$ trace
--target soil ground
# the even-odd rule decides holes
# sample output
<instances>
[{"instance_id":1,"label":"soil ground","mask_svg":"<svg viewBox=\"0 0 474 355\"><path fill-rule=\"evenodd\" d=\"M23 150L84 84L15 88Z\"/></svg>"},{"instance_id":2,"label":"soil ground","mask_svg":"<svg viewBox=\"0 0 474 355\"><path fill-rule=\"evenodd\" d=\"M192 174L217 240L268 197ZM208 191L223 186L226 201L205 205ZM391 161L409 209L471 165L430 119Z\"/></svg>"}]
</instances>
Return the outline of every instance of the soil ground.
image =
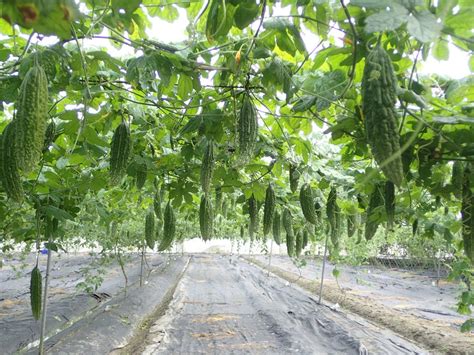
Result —
<instances>
[{"instance_id":1,"label":"soil ground","mask_svg":"<svg viewBox=\"0 0 474 355\"><path fill-rule=\"evenodd\" d=\"M474 354L474 334L462 333L453 327L452 323L420 316L420 313L407 311L408 307L394 307L393 302L387 302L387 297L394 299L399 295L403 295L403 290L398 289L402 278L398 276L398 282L392 290L388 290L385 298L374 292L374 298L371 292L366 292L361 295L357 292L351 292L350 288L344 289L341 283L337 284L334 280L324 280L323 299L329 302L332 307L341 307L345 310L357 314L370 321L387 328L417 343L430 350L430 353L441 354ZM307 275L302 275L304 271L297 269L288 258L274 258L270 267L264 257L246 257L246 259L284 279L300 286L309 291L314 295L318 293L320 285L319 281L320 275L307 278ZM401 299L409 304L423 304L424 309L430 310L432 299L428 291L423 290L422 284L415 288L421 295L426 294L426 303L416 297L412 299L406 297ZM415 275L413 272L406 272L409 279ZM429 276L417 275L416 278L426 278ZM382 274L387 274L386 270L377 270ZM437 308L443 307L438 304L432 307ZM395 272L390 277L395 280ZM312 272L306 271L307 274Z\"/></svg>"},{"instance_id":2,"label":"soil ground","mask_svg":"<svg viewBox=\"0 0 474 355\"><path fill-rule=\"evenodd\" d=\"M460 341L452 343L459 348L435 346L422 337L426 325L420 324L420 337L411 337L376 319L369 312L344 311L333 305L329 291L341 298L341 291L328 275L325 297L332 303L318 304L314 290L314 275L317 271L317 265L307 267L302 279L288 257L274 258L273 275L261 269L267 264L263 256L253 260L258 266L251 264L239 257L204 254L176 255L149 254L143 286L139 288L140 260L139 255L130 255L126 267L129 283L125 293L123 276L117 262L113 261L99 270L105 282L92 294L76 289L77 284L85 280L79 269L89 265L93 270L97 265L88 254L54 257L48 311L46 348L49 354L239 354L279 354L290 353L313 354L346 354L469 353L474 347L474 343L466 343L459 332L453 328L457 324L455 314L445 327L459 336ZM27 269L19 268L21 260L9 260L0 271L0 342L3 354L22 353L37 353L36 349L40 324L32 319L29 304L29 274L34 260L27 259ZM365 300L351 305L364 309L382 301L381 308L373 308L376 313L390 309L392 301L384 299L383 295L397 296L393 283L409 285L411 278L397 273L389 274L373 269L354 284L345 282L345 273L339 278L345 288L345 298L340 304L344 307L355 297ZM444 311L440 305L434 307L430 298L425 305L419 298L419 307ZM356 285L370 290L380 288L379 292L361 292ZM454 295L456 285L448 285L455 288L445 294ZM348 268L348 276L356 269ZM424 321L439 322L422 317ZM448 332L445 341L451 341ZM413 280L414 285L419 284L419 280ZM440 341L435 332L433 338ZM397 322L397 317L388 321Z\"/></svg>"},{"instance_id":3,"label":"soil ground","mask_svg":"<svg viewBox=\"0 0 474 355\"><path fill-rule=\"evenodd\" d=\"M438 276L437 270L417 268L408 270L400 268L369 265L355 266L341 265L337 266L328 262L326 266L324 282L328 285L339 286L346 294L360 296L377 302L402 313L414 315L418 317L446 324L459 331L460 325L470 317L457 313L457 306L458 298L462 291L467 289L465 284L461 282L450 282L446 280L447 272L443 269ZM321 277L322 259L318 258L301 258L307 264L299 269L288 256L274 255L272 259L272 265L302 276L307 279L319 281ZM252 257L261 262L268 264L268 256L258 255ZM332 274L335 267L340 271L337 280Z\"/></svg>"}]
</instances>

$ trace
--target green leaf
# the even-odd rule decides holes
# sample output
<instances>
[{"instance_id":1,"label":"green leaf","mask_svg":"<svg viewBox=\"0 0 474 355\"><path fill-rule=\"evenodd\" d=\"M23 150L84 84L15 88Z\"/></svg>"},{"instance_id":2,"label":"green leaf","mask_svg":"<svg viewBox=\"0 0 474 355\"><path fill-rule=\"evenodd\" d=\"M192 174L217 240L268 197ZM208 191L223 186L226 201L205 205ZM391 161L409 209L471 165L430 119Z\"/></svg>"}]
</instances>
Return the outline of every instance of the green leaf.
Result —
<instances>
[{"instance_id":1,"label":"green leaf","mask_svg":"<svg viewBox=\"0 0 474 355\"><path fill-rule=\"evenodd\" d=\"M19 88L21 84L21 80L16 76L9 76L7 77L1 77L0 80L0 102L5 102L10 103L15 101L17 97L18 88Z\"/></svg>"},{"instance_id":2,"label":"green leaf","mask_svg":"<svg viewBox=\"0 0 474 355\"><path fill-rule=\"evenodd\" d=\"M227 35L232 26L234 18L234 15L236 8L230 3L223 2L222 0L212 0L209 10L206 22L206 28L205 30L206 36L209 42L212 42Z\"/></svg>"},{"instance_id":3,"label":"green leaf","mask_svg":"<svg viewBox=\"0 0 474 355\"><path fill-rule=\"evenodd\" d=\"M409 18L409 13L407 9L397 4L391 4L390 6L383 10L367 17L365 21L365 31L369 33L387 31L391 31L396 29L406 22Z\"/></svg>"},{"instance_id":4,"label":"green leaf","mask_svg":"<svg viewBox=\"0 0 474 355\"><path fill-rule=\"evenodd\" d=\"M239 29L243 29L250 25L255 19L259 13L259 6L253 1L243 1L237 8L234 16L234 20L235 24Z\"/></svg>"},{"instance_id":5,"label":"green leaf","mask_svg":"<svg viewBox=\"0 0 474 355\"><path fill-rule=\"evenodd\" d=\"M201 115L197 115L197 116L192 117L182 129L180 133L181 134L183 134L197 132L201 126L203 121L203 117Z\"/></svg>"},{"instance_id":6,"label":"green leaf","mask_svg":"<svg viewBox=\"0 0 474 355\"><path fill-rule=\"evenodd\" d=\"M385 8L389 6L393 3L393 1L387 0L351 0L349 4L356 6L370 8Z\"/></svg>"},{"instance_id":7,"label":"green leaf","mask_svg":"<svg viewBox=\"0 0 474 355\"><path fill-rule=\"evenodd\" d=\"M53 217L59 220L72 220L73 216L66 211L62 209L56 207L54 206L48 205L46 206L42 206L40 209L41 212L46 215L50 217Z\"/></svg>"},{"instance_id":8,"label":"green leaf","mask_svg":"<svg viewBox=\"0 0 474 355\"><path fill-rule=\"evenodd\" d=\"M430 42L436 40L439 36L442 28L441 24L437 22L436 17L432 13L427 10L424 10L420 12L415 12L411 14L408 19L407 28L408 32L413 36L422 42Z\"/></svg>"},{"instance_id":9,"label":"green leaf","mask_svg":"<svg viewBox=\"0 0 474 355\"><path fill-rule=\"evenodd\" d=\"M293 105L292 110L294 112L303 112L309 109L316 103L317 99L317 98L311 95L304 95Z\"/></svg>"},{"instance_id":10,"label":"green leaf","mask_svg":"<svg viewBox=\"0 0 474 355\"><path fill-rule=\"evenodd\" d=\"M182 74L181 73L178 83L178 96L182 98L183 99L187 99L192 92L193 90L193 80L188 75Z\"/></svg>"},{"instance_id":11,"label":"green leaf","mask_svg":"<svg viewBox=\"0 0 474 355\"><path fill-rule=\"evenodd\" d=\"M445 94L447 99L449 103L453 104L457 104L463 101L469 102L470 101L474 101L474 74L459 80L453 80L449 85L447 90Z\"/></svg>"},{"instance_id":12,"label":"green leaf","mask_svg":"<svg viewBox=\"0 0 474 355\"><path fill-rule=\"evenodd\" d=\"M449 59L449 51L447 39L441 38L435 42L433 46L432 53L434 58L441 61L441 60L445 61Z\"/></svg>"},{"instance_id":13,"label":"green leaf","mask_svg":"<svg viewBox=\"0 0 474 355\"><path fill-rule=\"evenodd\" d=\"M474 73L474 55L471 55L469 59L469 67L470 71Z\"/></svg>"},{"instance_id":14,"label":"green leaf","mask_svg":"<svg viewBox=\"0 0 474 355\"><path fill-rule=\"evenodd\" d=\"M143 0L113 0L112 3L112 7L117 10L122 9L127 13L130 14L134 12L140 5L142 1Z\"/></svg>"}]
</instances>

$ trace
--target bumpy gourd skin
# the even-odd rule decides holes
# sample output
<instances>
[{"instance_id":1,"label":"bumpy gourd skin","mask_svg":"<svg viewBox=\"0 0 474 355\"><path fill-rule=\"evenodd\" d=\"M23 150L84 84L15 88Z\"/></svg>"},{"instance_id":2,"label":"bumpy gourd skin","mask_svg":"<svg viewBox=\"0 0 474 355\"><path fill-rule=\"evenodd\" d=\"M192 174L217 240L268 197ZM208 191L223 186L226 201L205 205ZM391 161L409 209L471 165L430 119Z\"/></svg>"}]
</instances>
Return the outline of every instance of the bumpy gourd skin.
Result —
<instances>
[{"instance_id":1,"label":"bumpy gourd skin","mask_svg":"<svg viewBox=\"0 0 474 355\"><path fill-rule=\"evenodd\" d=\"M200 208L200 228L202 239L206 241L211 239L213 235L213 218L214 220L213 211L213 207L210 199L204 194L201 199Z\"/></svg>"},{"instance_id":2,"label":"bumpy gourd skin","mask_svg":"<svg viewBox=\"0 0 474 355\"><path fill-rule=\"evenodd\" d=\"M337 195L337 191L335 187L332 187L328 195L326 206L326 212L329 222L331 229L331 241L334 247L338 247L338 235L339 229L338 216Z\"/></svg>"},{"instance_id":3,"label":"bumpy gourd skin","mask_svg":"<svg viewBox=\"0 0 474 355\"><path fill-rule=\"evenodd\" d=\"M116 129L113 136L112 141L111 147L110 170L110 180L112 184L118 184L121 180L126 171L128 164L130 155L131 147L131 143L130 132L127 124L123 121Z\"/></svg>"},{"instance_id":4,"label":"bumpy gourd skin","mask_svg":"<svg viewBox=\"0 0 474 355\"><path fill-rule=\"evenodd\" d=\"M153 249L155 244L155 230L154 232L155 226L155 216L153 211L149 211L146 215L145 224L145 238L147 246L151 249Z\"/></svg>"},{"instance_id":5,"label":"bumpy gourd skin","mask_svg":"<svg viewBox=\"0 0 474 355\"><path fill-rule=\"evenodd\" d=\"M286 232L286 236L287 252L290 257L293 257L295 252L295 238L293 229L291 212L287 209L285 209L282 216L283 224L284 228Z\"/></svg>"},{"instance_id":6,"label":"bumpy gourd skin","mask_svg":"<svg viewBox=\"0 0 474 355\"><path fill-rule=\"evenodd\" d=\"M147 167L146 163L142 163L138 165L136 173L136 186L138 190L141 190L145 184L146 182L147 176L148 170L147 172Z\"/></svg>"},{"instance_id":7,"label":"bumpy gourd skin","mask_svg":"<svg viewBox=\"0 0 474 355\"><path fill-rule=\"evenodd\" d=\"M153 207L156 217L159 221L160 220L164 217L163 216L161 204L161 197L159 192L156 192L154 196Z\"/></svg>"},{"instance_id":8,"label":"bumpy gourd skin","mask_svg":"<svg viewBox=\"0 0 474 355\"><path fill-rule=\"evenodd\" d=\"M272 227L273 238L277 245L280 245L281 243L281 217L277 210L276 212L275 210Z\"/></svg>"},{"instance_id":9,"label":"bumpy gourd skin","mask_svg":"<svg viewBox=\"0 0 474 355\"><path fill-rule=\"evenodd\" d=\"M15 142L15 156L19 169L25 173L29 173L38 163L41 157L44 145L48 114L48 84L46 75L42 67L35 65L28 70L21 84L17 104Z\"/></svg>"},{"instance_id":10,"label":"bumpy gourd skin","mask_svg":"<svg viewBox=\"0 0 474 355\"><path fill-rule=\"evenodd\" d=\"M214 160L214 155L213 144L210 140L205 148L203 155L200 176L202 190L205 194L209 194L212 179Z\"/></svg>"},{"instance_id":11,"label":"bumpy gourd skin","mask_svg":"<svg viewBox=\"0 0 474 355\"><path fill-rule=\"evenodd\" d=\"M348 214L347 217L347 236L350 238L354 235L357 229L357 225L358 221L357 222L358 215L356 214Z\"/></svg>"},{"instance_id":12,"label":"bumpy gourd skin","mask_svg":"<svg viewBox=\"0 0 474 355\"><path fill-rule=\"evenodd\" d=\"M21 183L21 179L15 155L15 149L16 129L15 127L19 121L14 120L7 125L4 130L0 142L1 146L0 159L0 164L1 176L4 189L8 197L16 202L20 202L23 200L24 194L23 188Z\"/></svg>"},{"instance_id":13,"label":"bumpy gourd skin","mask_svg":"<svg viewBox=\"0 0 474 355\"><path fill-rule=\"evenodd\" d=\"M392 230L395 217L395 189L394 185L391 181L387 181L385 184L385 196L384 200L386 213L387 217L387 227Z\"/></svg>"},{"instance_id":14,"label":"bumpy gourd skin","mask_svg":"<svg viewBox=\"0 0 474 355\"><path fill-rule=\"evenodd\" d=\"M253 194L252 195L248 200L249 214L250 221L249 224L249 236L252 242L254 239L255 233L257 232L258 226L258 209L257 202Z\"/></svg>"},{"instance_id":15,"label":"bumpy gourd skin","mask_svg":"<svg viewBox=\"0 0 474 355\"><path fill-rule=\"evenodd\" d=\"M290 189L292 193L295 193L297 190L299 181L300 173L298 170L296 165L294 164L290 164L289 167L289 173Z\"/></svg>"},{"instance_id":16,"label":"bumpy gourd skin","mask_svg":"<svg viewBox=\"0 0 474 355\"><path fill-rule=\"evenodd\" d=\"M53 120L48 125L45 132L45 137L42 151L45 152L49 149L49 147L54 141L56 137L56 126Z\"/></svg>"},{"instance_id":17,"label":"bumpy gourd skin","mask_svg":"<svg viewBox=\"0 0 474 355\"><path fill-rule=\"evenodd\" d=\"M303 214L305 218L309 223L316 224L317 222L317 216L315 208L314 201L313 190L309 184L303 184L300 190L300 203Z\"/></svg>"},{"instance_id":18,"label":"bumpy gourd skin","mask_svg":"<svg viewBox=\"0 0 474 355\"><path fill-rule=\"evenodd\" d=\"M462 207L461 211L463 228L462 232L464 248L465 255L470 259L471 263L474 263L474 195L471 189L472 175L470 166L464 169L463 181L462 194Z\"/></svg>"},{"instance_id":19,"label":"bumpy gourd skin","mask_svg":"<svg viewBox=\"0 0 474 355\"><path fill-rule=\"evenodd\" d=\"M164 212L164 220L163 233L162 237L161 242L158 248L159 251L163 251L169 248L174 240L176 229L176 221L173 209L169 201Z\"/></svg>"},{"instance_id":20,"label":"bumpy gourd skin","mask_svg":"<svg viewBox=\"0 0 474 355\"><path fill-rule=\"evenodd\" d=\"M287 250L288 256L293 257L295 254L295 237L293 233L289 234L287 232L286 236L286 240Z\"/></svg>"},{"instance_id":21,"label":"bumpy gourd skin","mask_svg":"<svg viewBox=\"0 0 474 355\"><path fill-rule=\"evenodd\" d=\"M377 230L380 223L374 219L374 210L379 207L384 205L384 197L383 192L384 186L381 184L377 184L374 190L371 195L368 208L367 209L367 217L365 227L365 237L367 241L371 240L375 234Z\"/></svg>"},{"instance_id":22,"label":"bumpy gourd skin","mask_svg":"<svg viewBox=\"0 0 474 355\"><path fill-rule=\"evenodd\" d=\"M34 319L39 320L41 314L42 292L42 277L39 269L36 265L31 273L30 286L30 303Z\"/></svg>"},{"instance_id":23,"label":"bumpy gourd skin","mask_svg":"<svg viewBox=\"0 0 474 355\"><path fill-rule=\"evenodd\" d=\"M239 143L239 152L241 161L245 162L249 160L253 156L258 135L258 120L255 108L248 95L246 94L244 97L241 109L238 123Z\"/></svg>"},{"instance_id":24,"label":"bumpy gourd skin","mask_svg":"<svg viewBox=\"0 0 474 355\"><path fill-rule=\"evenodd\" d=\"M403 178L403 168L402 161L400 156L395 156L400 150L400 139L398 129L399 123L395 109L395 105L397 98L397 81L391 61L388 55L379 43L367 56L362 81L362 108L364 116L365 128L368 142L370 146L375 159L388 179L398 186L401 185Z\"/></svg>"},{"instance_id":25,"label":"bumpy gourd skin","mask_svg":"<svg viewBox=\"0 0 474 355\"><path fill-rule=\"evenodd\" d=\"M269 185L266 190L266 194L264 207L263 228L263 235L265 236L269 234L271 229L272 229L273 218L275 211L275 194L273 189L271 185Z\"/></svg>"},{"instance_id":26,"label":"bumpy gourd skin","mask_svg":"<svg viewBox=\"0 0 474 355\"><path fill-rule=\"evenodd\" d=\"M463 175L464 169L463 162L459 161L455 161L452 168L452 174L451 181L452 189L453 193L456 198L461 199L462 197L462 191Z\"/></svg>"},{"instance_id":27,"label":"bumpy gourd skin","mask_svg":"<svg viewBox=\"0 0 474 355\"><path fill-rule=\"evenodd\" d=\"M303 249L303 232L301 231L299 231L296 236L295 245L295 255L296 257L300 257L301 254Z\"/></svg>"}]
</instances>

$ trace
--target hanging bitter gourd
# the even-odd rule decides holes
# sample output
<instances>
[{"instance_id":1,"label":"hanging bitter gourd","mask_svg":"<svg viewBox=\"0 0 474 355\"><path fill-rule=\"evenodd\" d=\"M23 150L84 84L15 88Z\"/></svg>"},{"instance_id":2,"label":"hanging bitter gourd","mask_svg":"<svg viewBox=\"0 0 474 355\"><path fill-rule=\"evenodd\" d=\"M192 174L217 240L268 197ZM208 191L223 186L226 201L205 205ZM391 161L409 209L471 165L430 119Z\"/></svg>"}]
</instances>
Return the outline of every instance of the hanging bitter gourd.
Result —
<instances>
[{"instance_id":1,"label":"hanging bitter gourd","mask_svg":"<svg viewBox=\"0 0 474 355\"><path fill-rule=\"evenodd\" d=\"M29 69L24 78L20 87L18 98L16 105L17 109L15 131L15 158L19 170L26 174L30 172L38 163L41 157L44 145L48 114L48 84L46 75L42 67L36 64Z\"/></svg>"},{"instance_id":2,"label":"hanging bitter gourd","mask_svg":"<svg viewBox=\"0 0 474 355\"><path fill-rule=\"evenodd\" d=\"M319 222L321 218L322 211L322 207L318 201L315 201L314 206L315 211L317 219L317 222Z\"/></svg>"},{"instance_id":3,"label":"hanging bitter gourd","mask_svg":"<svg viewBox=\"0 0 474 355\"><path fill-rule=\"evenodd\" d=\"M300 229L296 235L295 246L295 255L296 257L300 257L303 249L303 233Z\"/></svg>"},{"instance_id":4,"label":"hanging bitter gourd","mask_svg":"<svg viewBox=\"0 0 474 355\"><path fill-rule=\"evenodd\" d=\"M161 240L163 232L163 223L162 219L158 219L156 220L155 229L155 241L159 243Z\"/></svg>"},{"instance_id":5,"label":"hanging bitter gourd","mask_svg":"<svg viewBox=\"0 0 474 355\"><path fill-rule=\"evenodd\" d=\"M463 175L464 169L463 162L459 161L455 161L453 164L452 170L451 183L451 187L454 195L457 199L461 199L462 197Z\"/></svg>"},{"instance_id":6,"label":"hanging bitter gourd","mask_svg":"<svg viewBox=\"0 0 474 355\"><path fill-rule=\"evenodd\" d=\"M202 190L205 194L209 193L212 179L214 162L214 147L213 143L210 139L206 145L204 151L202 159L201 170L200 177Z\"/></svg>"},{"instance_id":7,"label":"hanging bitter gourd","mask_svg":"<svg viewBox=\"0 0 474 355\"><path fill-rule=\"evenodd\" d=\"M392 231L395 215L395 188L394 184L390 181L385 182L385 200L384 198L385 205L385 209L387 217L387 228Z\"/></svg>"},{"instance_id":8,"label":"hanging bitter gourd","mask_svg":"<svg viewBox=\"0 0 474 355\"><path fill-rule=\"evenodd\" d=\"M388 179L398 186L401 185L403 178L403 167L400 152L400 147L399 124L395 106L397 99L397 80L390 57L380 44L379 42L370 52L366 58L361 87L362 89L362 109L364 117L365 127L368 142L370 146L375 159Z\"/></svg>"},{"instance_id":9,"label":"hanging bitter gourd","mask_svg":"<svg viewBox=\"0 0 474 355\"><path fill-rule=\"evenodd\" d=\"M298 187L299 180L300 176L300 173L296 164L290 163L289 168L289 175L290 189L292 193L295 193L297 191Z\"/></svg>"},{"instance_id":10,"label":"hanging bitter gourd","mask_svg":"<svg viewBox=\"0 0 474 355\"><path fill-rule=\"evenodd\" d=\"M272 227L273 220L275 209L275 194L273 189L271 185L269 184L266 190L266 193L264 205L263 230L263 235L266 236L269 234Z\"/></svg>"},{"instance_id":11,"label":"hanging bitter gourd","mask_svg":"<svg viewBox=\"0 0 474 355\"><path fill-rule=\"evenodd\" d=\"M161 220L163 217L161 204L162 204L160 193L157 191L154 196L153 204L153 208L157 219Z\"/></svg>"},{"instance_id":12,"label":"hanging bitter gourd","mask_svg":"<svg viewBox=\"0 0 474 355\"><path fill-rule=\"evenodd\" d=\"M300 194L299 198L302 211L305 218L309 223L316 224L317 222L317 217L315 209L314 200L313 190L309 184L303 184L300 190Z\"/></svg>"},{"instance_id":13,"label":"hanging bitter gourd","mask_svg":"<svg viewBox=\"0 0 474 355\"><path fill-rule=\"evenodd\" d=\"M42 148L43 153L47 151L52 143L53 143L56 137L56 125L54 121L51 121L48 125L46 129L44 142L43 145L43 150Z\"/></svg>"},{"instance_id":14,"label":"hanging bitter gourd","mask_svg":"<svg viewBox=\"0 0 474 355\"><path fill-rule=\"evenodd\" d=\"M254 196L254 194L252 194L248 201L249 219L249 236L252 241L253 241L257 232L258 226L258 207L257 202Z\"/></svg>"},{"instance_id":15,"label":"hanging bitter gourd","mask_svg":"<svg viewBox=\"0 0 474 355\"><path fill-rule=\"evenodd\" d=\"M154 247L155 241L155 230L154 232L155 226L155 217L154 212L150 210L150 211L147 212L145 219L145 239L147 246L151 249L155 248Z\"/></svg>"},{"instance_id":16,"label":"hanging bitter gourd","mask_svg":"<svg viewBox=\"0 0 474 355\"><path fill-rule=\"evenodd\" d=\"M287 233L286 235L286 239L287 253L289 257L294 257L295 255L295 237L293 231L291 234Z\"/></svg>"},{"instance_id":17,"label":"hanging bitter gourd","mask_svg":"<svg viewBox=\"0 0 474 355\"><path fill-rule=\"evenodd\" d=\"M384 185L380 183L377 183L370 197L369 203L366 214L365 233L365 239L368 241L372 239L376 232L380 223L380 215L379 210L384 204L384 196L383 192L384 188Z\"/></svg>"},{"instance_id":18,"label":"hanging bitter gourd","mask_svg":"<svg viewBox=\"0 0 474 355\"><path fill-rule=\"evenodd\" d=\"M147 179L147 164L144 162L137 164L136 177L136 186L138 190L141 190L145 184Z\"/></svg>"},{"instance_id":19,"label":"hanging bitter gourd","mask_svg":"<svg viewBox=\"0 0 474 355\"><path fill-rule=\"evenodd\" d=\"M415 219L412 224L412 236L416 236L418 232L418 228L419 222L418 218L415 218Z\"/></svg>"},{"instance_id":20,"label":"hanging bitter gourd","mask_svg":"<svg viewBox=\"0 0 474 355\"><path fill-rule=\"evenodd\" d=\"M338 244L338 232L339 234L338 225L338 215L337 194L336 187L332 187L328 195L326 206L326 212L330 227L330 233L331 241L336 248Z\"/></svg>"},{"instance_id":21,"label":"hanging bitter gourd","mask_svg":"<svg viewBox=\"0 0 474 355\"><path fill-rule=\"evenodd\" d=\"M18 121L14 120L9 123L5 128L2 135L1 144L2 145L0 161L1 165L0 167L2 171L1 173L3 186L6 193L9 198L17 202L22 202L24 195L20 174L15 155L15 147L16 131L15 127Z\"/></svg>"},{"instance_id":22,"label":"hanging bitter gourd","mask_svg":"<svg viewBox=\"0 0 474 355\"><path fill-rule=\"evenodd\" d=\"M169 201L166 206L164 213L164 220L163 233L160 244L158 250L163 251L169 248L174 240L176 229L176 222L174 212L172 207L170 201Z\"/></svg>"},{"instance_id":23,"label":"hanging bitter gourd","mask_svg":"<svg viewBox=\"0 0 474 355\"><path fill-rule=\"evenodd\" d=\"M30 301L32 313L35 320L39 320L41 315L42 301L42 276L38 266L35 266L31 273L30 280Z\"/></svg>"},{"instance_id":24,"label":"hanging bitter gourd","mask_svg":"<svg viewBox=\"0 0 474 355\"><path fill-rule=\"evenodd\" d=\"M213 233L213 223L214 217L213 208L211 200L207 195L203 195L201 199L199 214L200 220L200 226L201 236L204 241L208 241L208 240L212 239Z\"/></svg>"},{"instance_id":25,"label":"hanging bitter gourd","mask_svg":"<svg viewBox=\"0 0 474 355\"><path fill-rule=\"evenodd\" d=\"M471 263L474 263L474 195L472 192L471 187L472 179L473 179L470 167L465 167L463 176L462 199L462 205L461 209L462 221L463 226L462 231L463 242L465 255L470 259Z\"/></svg>"},{"instance_id":26,"label":"hanging bitter gourd","mask_svg":"<svg viewBox=\"0 0 474 355\"><path fill-rule=\"evenodd\" d=\"M278 211L275 211L273 219L272 228L273 238L277 245L280 245L281 243L281 217Z\"/></svg>"},{"instance_id":27,"label":"hanging bitter gourd","mask_svg":"<svg viewBox=\"0 0 474 355\"><path fill-rule=\"evenodd\" d=\"M303 248L304 250L307 246L309 242L309 233L307 229L304 229L303 232Z\"/></svg>"},{"instance_id":28,"label":"hanging bitter gourd","mask_svg":"<svg viewBox=\"0 0 474 355\"><path fill-rule=\"evenodd\" d=\"M342 218L342 214L339 206L337 203L337 195L336 197L336 202L334 208L335 220L336 218L335 225L335 229L331 228L331 233L330 238L331 236L331 241L335 249L338 249L339 245L339 234L341 231Z\"/></svg>"},{"instance_id":29,"label":"hanging bitter gourd","mask_svg":"<svg viewBox=\"0 0 474 355\"><path fill-rule=\"evenodd\" d=\"M347 234L350 239L355 233L358 227L358 214L354 213L352 213L347 215Z\"/></svg>"},{"instance_id":30,"label":"hanging bitter gourd","mask_svg":"<svg viewBox=\"0 0 474 355\"><path fill-rule=\"evenodd\" d=\"M114 185L119 183L126 172L128 166L131 149L131 138L129 129L124 119L115 130L112 139L111 147L110 168L110 182Z\"/></svg>"},{"instance_id":31,"label":"hanging bitter gourd","mask_svg":"<svg viewBox=\"0 0 474 355\"><path fill-rule=\"evenodd\" d=\"M282 215L283 225L286 232L286 238L287 252L290 257L294 257L295 247L295 240L293 228L292 217L291 213L289 209L285 208Z\"/></svg>"},{"instance_id":32,"label":"hanging bitter gourd","mask_svg":"<svg viewBox=\"0 0 474 355\"><path fill-rule=\"evenodd\" d=\"M242 162L246 162L253 157L256 144L258 136L258 120L256 111L255 107L252 102L249 95L246 93L244 95L241 109L238 122L239 150L239 157Z\"/></svg>"}]
</instances>

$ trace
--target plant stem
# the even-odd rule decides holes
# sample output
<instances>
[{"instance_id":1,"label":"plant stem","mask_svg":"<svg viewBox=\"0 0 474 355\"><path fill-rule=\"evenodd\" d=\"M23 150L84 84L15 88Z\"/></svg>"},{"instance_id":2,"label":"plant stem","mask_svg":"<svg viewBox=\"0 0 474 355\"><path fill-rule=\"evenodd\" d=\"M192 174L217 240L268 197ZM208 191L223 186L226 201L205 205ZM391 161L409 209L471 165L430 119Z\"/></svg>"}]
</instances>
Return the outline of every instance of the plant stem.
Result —
<instances>
[{"instance_id":1,"label":"plant stem","mask_svg":"<svg viewBox=\"0 0 474 355\"><path fill-rule=\"evenodd\" d=\"M324 277L326 260L329 234L326 235L326 236L324 252L323 259L322 271L321 276L320 286L319 295L318 304L321 304Z\"/></svg>"},{"instance_id":2,"label":"plant stem","mask_svg":"<svg viewBox=\"0 0 474 355\"><path fill-rule=\"evenodd\" d=\"M41 326L40 333L39 354L41 355L45 354L44 349L44 340L46 329L47 304L48 291L51 263L51 253L52 255L51 248L52 238L53 237L49 236L48 243L48 250L47 263L45 279L42 310Z\"/></svg>"}]
</instances>

